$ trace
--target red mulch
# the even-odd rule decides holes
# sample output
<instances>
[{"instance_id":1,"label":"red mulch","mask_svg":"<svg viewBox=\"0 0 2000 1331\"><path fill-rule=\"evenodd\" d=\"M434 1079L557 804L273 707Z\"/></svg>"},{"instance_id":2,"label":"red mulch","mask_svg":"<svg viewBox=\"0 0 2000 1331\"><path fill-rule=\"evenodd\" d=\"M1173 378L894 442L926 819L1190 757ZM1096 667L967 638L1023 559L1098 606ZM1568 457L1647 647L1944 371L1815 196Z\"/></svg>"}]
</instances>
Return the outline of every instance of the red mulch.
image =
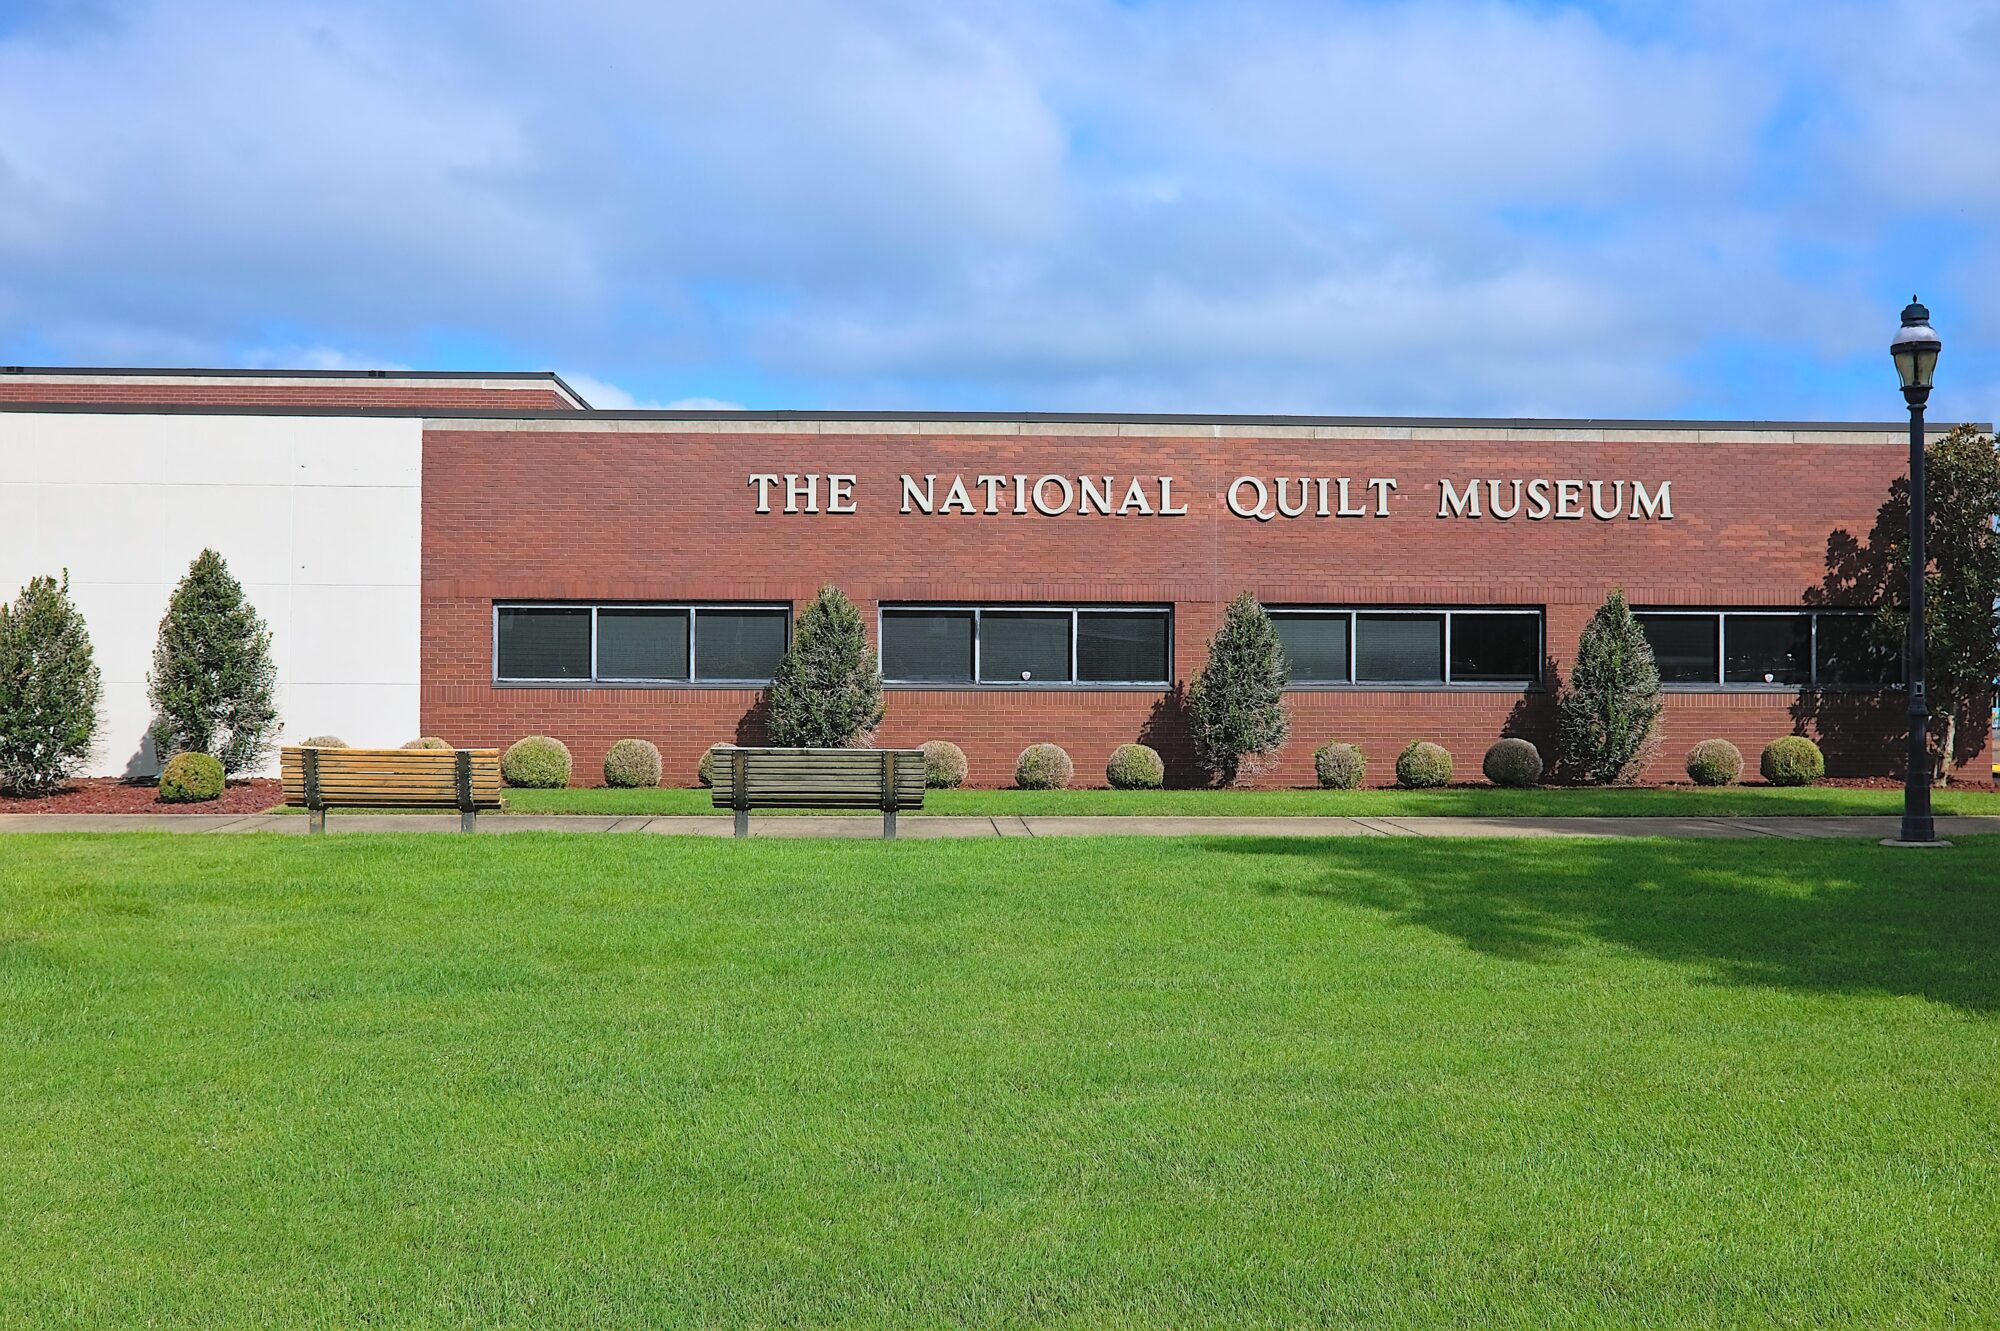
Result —
<instances>
[{"instance_id":1,"label":"red mulch","mask_svg":"<svg viewBox=\"0 0 2000 1331\"><path fill-rule=\"evenodd\" d=\"M0 813L156 813L233 814L254 813L283 803L282 783L275 779L256 779L230 782L217 800L194 803L159 803L156 785L150 782L130 782L112 778L75 779L60 793L40 798L25 798L0 794Z\"/></svg>"}]
</instances>

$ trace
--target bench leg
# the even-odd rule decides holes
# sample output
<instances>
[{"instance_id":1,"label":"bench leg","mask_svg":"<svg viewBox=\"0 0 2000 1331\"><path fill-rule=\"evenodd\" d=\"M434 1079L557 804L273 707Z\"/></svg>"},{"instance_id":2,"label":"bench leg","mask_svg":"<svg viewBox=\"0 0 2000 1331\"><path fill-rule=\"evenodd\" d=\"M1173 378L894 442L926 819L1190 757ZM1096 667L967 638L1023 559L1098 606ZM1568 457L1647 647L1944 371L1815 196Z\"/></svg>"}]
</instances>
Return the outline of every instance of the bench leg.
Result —
<instances>
[{"instance_id":1,"label":"bench leg","mask_svg":"<svg viewBox=\"0 0 2000 1331\"><path fill-rule=\"evenodd\" d=\"M326 812L324 808L309 809L309 834L324 834L326 828Z\"/></svg>"},{"instance_id":2,"label":"bench leg","mask_svg":"<svg viewBox=\"0 0 2000 1331\"><path fill-rule=\"evenodd\" d=\"M747 837L749 833L749 815L747 809L735 809L734 814L734 836L740 838Z\"/></svg>"},{"instance_id":3,"label":"bench leg","mask_svg":"<svg viewBox=\"0 0 2000 1331\"><path fill-rule=\"evenodd\" d=\"M471 833L476 831L476 820L477 814L475 810L461 810L461 833Z\"/></svg>"},{"instance_id":4,"label":"bench leg","mask_svg":"<svg viewBox=\"0 0 2000 1331\"><path fill-rule=\"evenodd\" d=\"M897 839L897 811L892 808L883 811L883 839L890 840Z\"/></svg>"}]
</instances>

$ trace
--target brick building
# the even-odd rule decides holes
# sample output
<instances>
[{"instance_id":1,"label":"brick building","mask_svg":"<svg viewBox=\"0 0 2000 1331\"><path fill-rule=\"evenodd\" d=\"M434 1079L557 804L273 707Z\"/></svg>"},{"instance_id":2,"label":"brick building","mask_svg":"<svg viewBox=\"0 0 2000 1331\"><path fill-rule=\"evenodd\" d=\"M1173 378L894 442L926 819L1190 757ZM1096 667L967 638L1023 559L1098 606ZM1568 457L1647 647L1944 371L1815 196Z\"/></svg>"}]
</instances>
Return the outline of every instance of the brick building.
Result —
<instances>
[{"instance_id":1,"label":"brick building","mask_svg":"<svg viewBox=\"0 0 2000 1331\"><path fill-rule=\"evenodd\" d=\"M1862 618L1879 593L1882 509L1907 460L1904 427L1881 424L593 411L554 375L0 371L0 520L0 574L7 588L68 566L114 685L114 771L143 769L143 654L172 582L203 543L225 551L274 625L288 732L388 744L421 732L482 746L546 732L569 742L585 780L617 737L651 738L682 777L712 742L760 739L759 698L798 604L829 581L854 598L873 627L889 686L883 742L949 738L966 748L975 784L1004 784L1028 742L1061 742L1088 781L1116 745L1139 738L1162 750L1174 778L1194 779L1179 699L1228 600L1247 589L1273 611L1293 662L1293 740L1264 783L1309 783L1313 747L1335 737L1364 745L1371 781L1389 781L1394 753L1415 737L1446 744L1464 775L1503 732L1549 743L1553 692L1590 612L1616 587L1642 612L1669 684L1663 743L1650 775L1671 778L1691 743L1721 735L1749 753L1794 730L1821 740L1834 775L1894 774L1904 706L1895 663L1870 650ZM1956 756L1964 777L1989 772L1991 743L1982 711Z\"/></svg>"}]
</instances>

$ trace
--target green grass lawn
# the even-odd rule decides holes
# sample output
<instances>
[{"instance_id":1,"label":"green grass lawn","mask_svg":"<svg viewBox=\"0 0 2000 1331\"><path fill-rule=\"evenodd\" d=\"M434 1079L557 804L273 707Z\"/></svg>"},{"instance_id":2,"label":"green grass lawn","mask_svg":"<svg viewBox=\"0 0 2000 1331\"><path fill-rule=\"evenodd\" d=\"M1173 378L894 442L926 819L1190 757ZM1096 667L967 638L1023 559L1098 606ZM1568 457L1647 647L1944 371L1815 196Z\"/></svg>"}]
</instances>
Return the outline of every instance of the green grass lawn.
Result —
<instances>
[{"instance_id":1,"label":"green grass lawn","mask_svg":"<svg viewBox=\"0 0 2000 1331\"><path fill-rule=\"evenodd\" d=\"M1900 789L1742 786L1719 788L1551 788L1528 790L1469 786L1423 791L1384 789L1325 791L1312 789L1119 791L1107 789L1035 790L937 790L926 793L925 812L939 814L1087 815L1412 816L1718 816L1901 813ZM707 789L582 789L507 791L508 807L515 812L605 814L717 814ZM1934 810L1940 814L2000 814L2000 791L1989 785L1935 791Z\"/></svg>"},{"instance_id":2,"label":"green grass lawn","mask_svg":"<svg viewBox=\"0 0 2000 1331\"><path fill-rule=\"evenodd\" d=\"M791 843L585 836L281 838L9 836L0 860L0 1325L222 1326L1474 1326L1987 1324L2000 1304L2000 837L1918 855L1854 843L1188 840Z\"/></svg>"}]
</instances>

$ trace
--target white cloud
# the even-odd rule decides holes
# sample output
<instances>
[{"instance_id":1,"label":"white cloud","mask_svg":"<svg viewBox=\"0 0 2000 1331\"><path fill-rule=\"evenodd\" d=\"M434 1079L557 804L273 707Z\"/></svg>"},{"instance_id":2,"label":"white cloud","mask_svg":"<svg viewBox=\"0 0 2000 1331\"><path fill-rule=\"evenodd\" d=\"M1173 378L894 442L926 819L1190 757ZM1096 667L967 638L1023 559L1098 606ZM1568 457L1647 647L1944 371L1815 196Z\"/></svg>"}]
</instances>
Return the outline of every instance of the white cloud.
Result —
<instances>
[{"instance_id":1,"label":"white cloud","mask_svg":"<svg viewBox=\"0 0 2000 1331\"><path fill-rule=\"evenodd\" d=\"M1839 364L1918 280L1942 310L1969 306L2000 263L1989 214L2000 197L2000 141L1988 132L1987 73L2000 53L2000 0L1571 8L1474 0L1398 4L1121 4L1106 0L746 0L730 5L495 0L477 18L429 6L186 0L10 28L0 40L0 351L88 361L431 363L488 355L594 369L568 378L600 406L691 405L705 381L794 403L1479 411L1664 412L1723 392L1687 368L1732 340L1786 346L1806 363ZM1809 390L1766 383L1726 391L1797 396ZM2000 377L1991 355L1967 380Z\"/></svg>"}]
</instances>

